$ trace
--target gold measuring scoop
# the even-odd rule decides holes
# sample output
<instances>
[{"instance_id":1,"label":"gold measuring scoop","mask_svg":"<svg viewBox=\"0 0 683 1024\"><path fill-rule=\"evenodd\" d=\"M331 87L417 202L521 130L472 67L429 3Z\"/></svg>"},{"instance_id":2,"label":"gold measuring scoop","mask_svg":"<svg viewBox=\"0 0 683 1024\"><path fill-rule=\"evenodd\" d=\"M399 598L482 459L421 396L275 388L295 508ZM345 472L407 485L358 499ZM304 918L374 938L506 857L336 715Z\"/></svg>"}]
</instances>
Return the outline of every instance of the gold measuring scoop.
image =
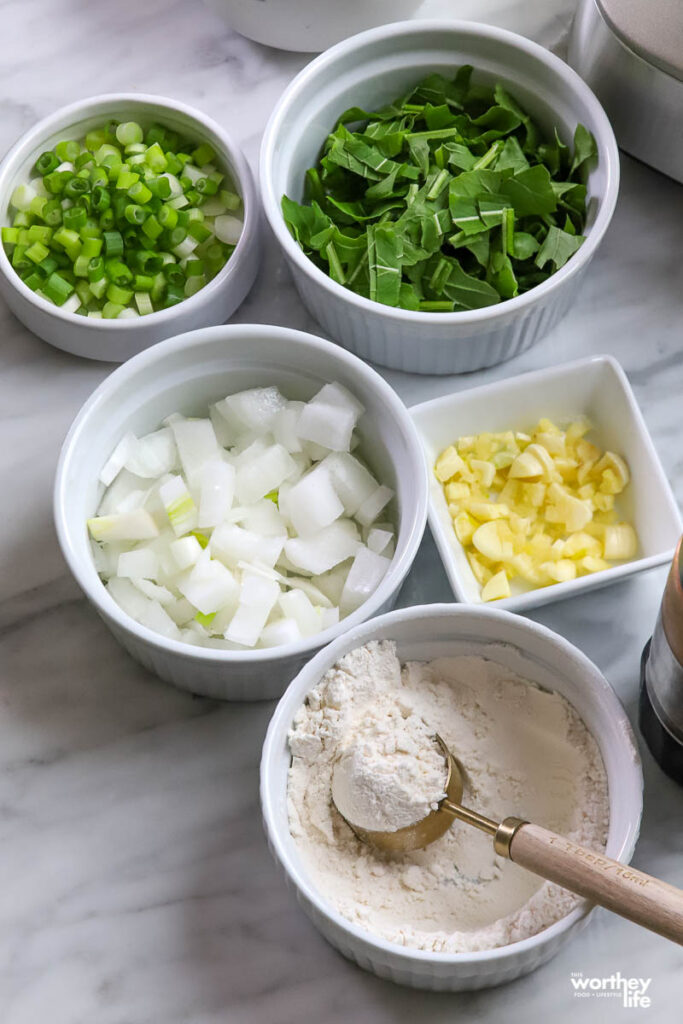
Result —
<instances>
[{"instance_id":1,"label":"gold measuring scoop","mask_svg":"<svg viewBox=\"0 0 683 1024\"><path fill-rule=\"evenodd\" d=\"M532 872L667 938L683 945L683 891L629 866L586 848L544 828L517 817L507 817L499 823L461 805L464 786L462 766L438 734L434 739L443 752L447 767L446 794L437 808L415 824L391 832L366 830L343 818L360 840L383 852L404 853L423 848L441 838L457 819L475 827L493 837L494 848L497 853Z\"/></svg>"}]
</instances>

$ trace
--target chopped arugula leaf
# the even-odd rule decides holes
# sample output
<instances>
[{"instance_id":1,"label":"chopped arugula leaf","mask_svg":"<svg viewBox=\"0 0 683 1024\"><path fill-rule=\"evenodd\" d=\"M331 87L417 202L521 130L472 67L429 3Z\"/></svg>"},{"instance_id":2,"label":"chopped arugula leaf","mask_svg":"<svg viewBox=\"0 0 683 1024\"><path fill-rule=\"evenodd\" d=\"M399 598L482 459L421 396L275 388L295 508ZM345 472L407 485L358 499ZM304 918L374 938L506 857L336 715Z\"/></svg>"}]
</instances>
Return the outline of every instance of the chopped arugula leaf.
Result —
<instances>
[{"instance_id":1,"label":"chopped arugula leaf","mask_svg":"<svg viewBox=\"0 0 683 1024\"><path fill-rule=\"evenodd\" d=\"M283 196L282 211L289 229L307 256L336 282L376 302L403 309L440 312L474 309L498 303L529 290L565 265L582 244L586 217L586 172L598 157L594 137L582 124L577 125L571 147L554 130L552 138L544 138L534 120L500 82L492 88L472 81L472 67L463 65L452 80L440 74L430 74L404 95L375 113L355 107L342 113L324 145L317 165L306 172L302 204Z\"/></svg>"}]
</instances>

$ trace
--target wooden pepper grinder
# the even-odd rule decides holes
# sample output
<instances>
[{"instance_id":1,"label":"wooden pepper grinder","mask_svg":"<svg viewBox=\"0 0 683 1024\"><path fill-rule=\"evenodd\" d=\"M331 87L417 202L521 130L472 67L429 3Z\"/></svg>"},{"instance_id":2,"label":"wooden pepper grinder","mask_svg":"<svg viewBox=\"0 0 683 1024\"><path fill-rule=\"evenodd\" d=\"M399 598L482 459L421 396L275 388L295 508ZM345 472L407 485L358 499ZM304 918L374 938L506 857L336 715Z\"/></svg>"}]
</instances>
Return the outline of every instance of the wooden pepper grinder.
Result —
<instances>
[{"instance_id":1,"label":"wooden pepper grinder","mask_svg":"<svg viewBox=\"0 0 683 1024\"><path fill-rule=\"evenodd\" d=\"M667 580L662 601L653 636L644 649L641 664L641 681L639 715L640 730L652 754L662 769L678 783L683 784L683 537L678 544Z\"/></svg>"}]
</instances>

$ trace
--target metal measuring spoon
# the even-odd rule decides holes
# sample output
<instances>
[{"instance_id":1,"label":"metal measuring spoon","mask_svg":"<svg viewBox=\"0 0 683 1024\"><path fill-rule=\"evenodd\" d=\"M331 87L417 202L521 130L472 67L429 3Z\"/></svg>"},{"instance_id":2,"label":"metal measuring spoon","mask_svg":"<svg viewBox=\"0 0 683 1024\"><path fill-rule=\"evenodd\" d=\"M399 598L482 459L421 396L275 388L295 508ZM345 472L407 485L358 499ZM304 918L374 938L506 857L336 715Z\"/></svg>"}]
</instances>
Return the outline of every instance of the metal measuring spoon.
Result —
<instances>
[{"instance_id":1,"label":"metal measuring spoon","mask_svg":"<svg viewBox=\"0 0 683 1024\"><path fill-rule=\"evenodd\" d=\"M512 815L499 823L462 806L464 769L437 734L434 739L443 752L447 767L446 795L435 810L414 824L392 832L366 830L342 817L360 840L385 853L401 854L421 849L441 838L457 818L492 836L496 853L549 880L677 943L683 944L683 891L604 855L588 849L553 832Z\"/></svg>"}]
</instances>

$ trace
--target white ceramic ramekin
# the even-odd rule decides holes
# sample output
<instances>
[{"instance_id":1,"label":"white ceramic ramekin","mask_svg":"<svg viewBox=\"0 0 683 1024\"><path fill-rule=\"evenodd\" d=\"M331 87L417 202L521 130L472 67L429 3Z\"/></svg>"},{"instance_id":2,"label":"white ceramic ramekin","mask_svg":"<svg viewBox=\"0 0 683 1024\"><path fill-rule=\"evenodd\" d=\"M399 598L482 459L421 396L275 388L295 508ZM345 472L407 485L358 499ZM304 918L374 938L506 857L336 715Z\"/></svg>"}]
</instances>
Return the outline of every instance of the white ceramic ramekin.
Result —
<instances>
[{"instance_id":1,"label":"white ceramic ramekin","mask_svg":"<svg viewBox=\"0 0 683 1024\"><path fill-rule=\"evenodd\" d=\"M459 21L412 21L374 29L340 43L311 62L286 89L267 124L260 156L260 181L264 210L293 274L295 284L307 308L330 335L353 352L376 363L409 372L439 374L473 371L502 361L522 352L549 331L573 304L580 283L612 217L618 193L619 157L613 131L597 99L574 71L547 50L525 38L499 28ZM281 213L282 195L301 200L305 170L316 162L324 140L341 113L355 104L370 111L391 100L432 70L451 74L464 63L473 64L481 81L501 81L549 133L557 125L562 137L571 141L577 122L583 123L596 137L600 161L588 176L589 210L585 243L560 271L525 294L488 308L452 313L424 313L391 308L368 300L334 282L306 257L290 233Z\"/></svg>"},{"instance_id":2,"label":"white ceramic ramekin","mask_svg":"<svg viewBox=\"0 0 683 1024\"><path fill-rule=\"evenodd\" d=\"M424 660L467 653L488 657L541 686L558 691L572 703L598 742L608 777L610 816L606 854L628 864L637 840L642 809L642 773L634 735L622 705L598 668L570 643L548 629L529 620L493 609L446 605L431 605L397 610L352 629L323 650L298 674L277 706L266 735L261 762L261 801L268 844L303 908L327 940L347 957L383 978L418 988L451 991L482 988L513 980L547 962L585 923L591 908L586 902L539 934L510 945L484 952L449 954L415 950L380 939L343 918L310 881L289 831L286 794L290 755L286 739L296 711L327 670L347 652L373 639L393 639L402 660Z\"/></svg>"},{"instance_id":3,"label":"white ceramic ramekin","mask_svg":"<svg viewBox=\"0 0 683 1024\"><path fill-rule=\"evenodd\" d=\"M23 283L12 267L4 248L0 244L0 292L14 314L34 333L52 345L73 354L93 359L120 362L167 337L195 328L219 324L228 319L245 298L253 283L258 269L261 227L260 205L250 169L241 150L219 124L199 111L179 101L153 95L130 93L116 93L91 97L62 108L38 123L16 142L0 164L0 224L8 224L9 200L15 185L27 180L38 155L64 138L82 138L84 134L113 118L134 120L144 124L158 122L185 135L192 140L209 142L217 152L219 163L227 169L243 201L244 227L234 252L220 273L195 295L168 309L132 319L92 319L65 311L37 295Z\"/></svg>"},{"instance_id":4,"label":"white ceramic ramekin","mask_svg":"<svg viewBox=\"0 0 683 1024\"><path fill-rule=\"evenodd\" d=\"M57 469L54 502L55 523L61 548L74 577L109 628L130 654L162 678L192 692L223 699L251 700L276 698L315 650L367 618L391 607L416 554L426 523L428 486L425 462L417 432L403 403L378 373L332 343L299 331L266 325L233 325L201 329L163 342L137 356L111 374L90 397L77 416L64 442ZM97 481L102 466L121 437L129 430L139 434L155 429L164 417L177 410L187 415L204 415L209 404L232 392L259 385L278 385L287 397L308 400L325 381L343 383L362 402L366 411L358 424L362 452L380 479L396 490L397 528L396 552L385 578L372 596L354 613L319 635L288 646L242 652L202 648L167 639L132 620L110 596L95 571L85 520L95 513L104 487Z\"/></svg>"},{"instance_id":5,"label":"white ceramic ramekin","mask_svg":"<svg viewBox=\"0 0 683 1024\"><path fill-rule=\"evenodd\" d=\"M424 0L345 0L341 3L337 0L204 0L208 5L227 21L229 25L240 33L262 44L287 50L307 52L318 52L353 34L380 24L411 16L422 4Z\"/></svg>"},{"instance_id":6,"label":"white ceramic ramekin","mask_svg":"<svg viewBox=\"0 0 683 1024\"><path fill-rule=\"evenodd\" d=\"M439 454L459 437L488 431L529 430L544 416L564 426L585 415L595 428L594 438L599 447L621 454L629 464L632 479L616 504L624 518L634 526L639 540L639 551L631 561L614 564L611 568L563 583L536 589L512 580L510 597L495 602L495 607L520 612L613 583L635 573L670 562L683 525L678 507L632 390L622 366L610 356L596 356L487 384L414 405L410 411L423 441L430 477L429 523L457 601L481 604L481 589L469 565L465 551L455 535L443 488L432 471Z\"/></svg>"}]
</instances>

